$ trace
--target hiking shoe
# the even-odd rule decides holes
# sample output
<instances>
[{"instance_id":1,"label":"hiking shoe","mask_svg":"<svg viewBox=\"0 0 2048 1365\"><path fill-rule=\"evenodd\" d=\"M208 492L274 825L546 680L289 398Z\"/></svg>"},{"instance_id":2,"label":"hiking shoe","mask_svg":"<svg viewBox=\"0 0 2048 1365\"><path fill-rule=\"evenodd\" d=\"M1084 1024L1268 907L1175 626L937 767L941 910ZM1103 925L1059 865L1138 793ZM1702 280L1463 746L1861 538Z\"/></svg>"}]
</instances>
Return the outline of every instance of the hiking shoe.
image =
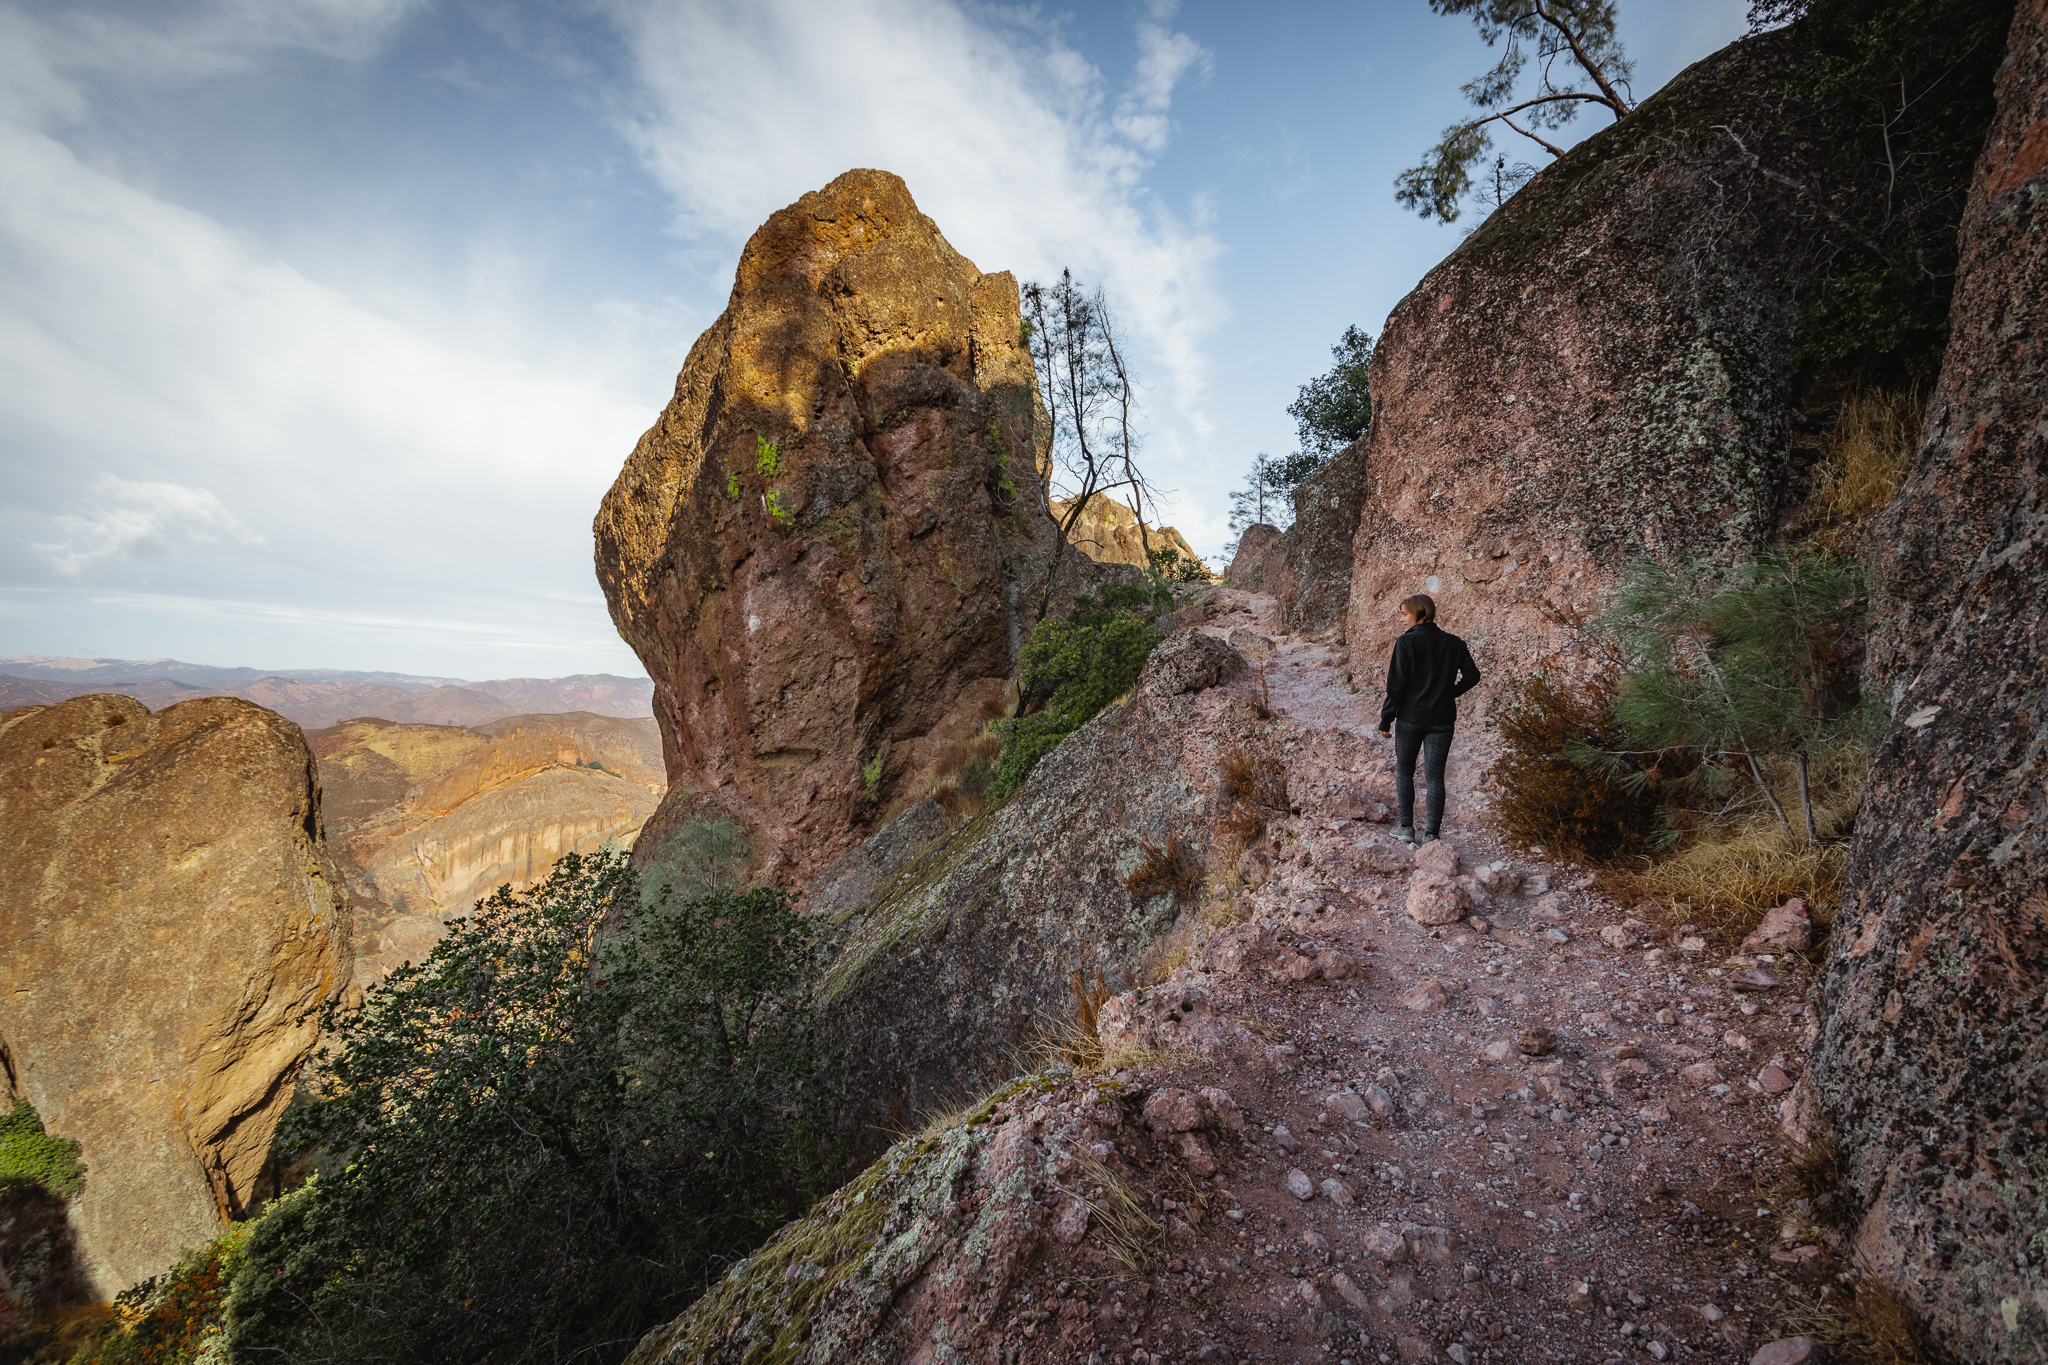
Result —
<instances>
[{"instance_id":1,"label":"hiking shoe","mask_svg":"<svg viewBox=\"0 0 2048 1365\"><path fill-rule=\"evenodd\" d=\"M1439 839L1436 834L1424 833L1414 837L1415 844L1419 847L1435 842Z\"/></svg>"},{"instance_id":2,"label":"hiking shoe","mask_svg":"<svg viewBox=\"0 0 2048 1365\"><path fill-rule=\"evenodd\" d=\"M1399 825L1392 830L1392 838L1399 842L1410 843L1416 842L1416 837L1412 828L1405 825Z\"/></svg>"}]
</instances>

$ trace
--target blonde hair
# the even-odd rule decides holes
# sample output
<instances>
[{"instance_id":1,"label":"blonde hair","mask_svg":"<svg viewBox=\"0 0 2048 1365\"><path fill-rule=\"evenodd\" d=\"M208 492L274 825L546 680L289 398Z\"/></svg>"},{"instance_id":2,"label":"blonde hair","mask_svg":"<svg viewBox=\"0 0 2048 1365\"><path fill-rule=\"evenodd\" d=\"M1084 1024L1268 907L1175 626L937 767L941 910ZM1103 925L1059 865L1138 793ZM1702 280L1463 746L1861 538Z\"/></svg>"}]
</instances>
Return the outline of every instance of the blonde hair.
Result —
<instances>
[{"instance_id":1,"label":"blonde hair","mask_svg":"<svg viewBox=\"0 0 2048 1365\"><path fill-rule=\"evenodd\" d=\"M1437 608L1432 598L1426 595L1417 594L1404 599L1400 605L1401 610L1415 617L1417 623L1433 623Z\"/></svg>"}]
</instances>

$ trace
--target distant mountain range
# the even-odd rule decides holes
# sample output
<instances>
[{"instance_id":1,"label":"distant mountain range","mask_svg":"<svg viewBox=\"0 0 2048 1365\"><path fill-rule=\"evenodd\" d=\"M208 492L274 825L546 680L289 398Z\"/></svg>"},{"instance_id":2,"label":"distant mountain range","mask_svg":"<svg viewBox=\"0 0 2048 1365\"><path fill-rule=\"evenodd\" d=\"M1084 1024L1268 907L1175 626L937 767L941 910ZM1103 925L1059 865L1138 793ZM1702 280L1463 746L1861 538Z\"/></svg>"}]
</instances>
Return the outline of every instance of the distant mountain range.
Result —
<instances>
[{"instance_id":1,"label":"distant mountain range","mask_svg":"<svg viewBox=\"0 0 2048 1365\"><path fill-rule=\"evenodd\" d=\"M0 710L31 704L48 704L89 693L116 692L134 697L154 710L195 697L222 695L241 697L274 710L310 730L365 716L407 723L473 726L510 716L581 711L620 719L652 716L652 681L602 673L477 681L382 672L318 669L274 670L202 665L176 660L71 659L52 656L0 657Z\"/></svg>"}]
</instances>

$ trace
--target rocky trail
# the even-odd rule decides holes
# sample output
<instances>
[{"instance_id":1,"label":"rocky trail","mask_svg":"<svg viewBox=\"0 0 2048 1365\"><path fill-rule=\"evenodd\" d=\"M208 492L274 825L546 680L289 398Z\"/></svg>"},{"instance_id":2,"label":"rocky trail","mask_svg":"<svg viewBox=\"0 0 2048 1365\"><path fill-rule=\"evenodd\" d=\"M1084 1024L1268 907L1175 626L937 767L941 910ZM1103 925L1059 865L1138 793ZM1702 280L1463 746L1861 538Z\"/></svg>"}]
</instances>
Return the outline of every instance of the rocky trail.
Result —
<instances>
[{"instance_id":1,"label":"rocky trail","mask_svg":"<svg viewBox=\"0 0 2048 1365\"><path fill-rule=\"evenodd\" d=\"M1163 1361L1490 1361L1744 1359L1775 1338L1788 1282L1816 1282L1832 1268L1789 1210L1765 1210L1757 1188L1786 1148L1780 1125L1805 1118L1800 1055L1812 1032L1806 965L1795 955L1732 956L1608 902L1580 869L1511 849L1490 823L1484 730L1473 724L1458 739L1443 841L1418 852L1390 840L1391 824L1312 811L1272 823L1239 902L1250 918L1212 938L1198 961L1102 1007L1103 1040L1151 1063L1007 1100L989 1119L1023 1124L1053 1156L1048 1176L1065 1218L986 1325L991 1359L1154 1365ZM1384 788L1391 744L1376 737L1377 679L1349 680L1329 643L1274 634L1271 598L1222 591L1223 610L1200 628L1255 656L1297 791L1305 775ZM1158 1227L1162 1245L1137 1274L1111 1255L1120 1221L1104 1181L1091 1188L1058 1170L1068 1147L1118 1173Z\"/></svg>"}]
</instances>

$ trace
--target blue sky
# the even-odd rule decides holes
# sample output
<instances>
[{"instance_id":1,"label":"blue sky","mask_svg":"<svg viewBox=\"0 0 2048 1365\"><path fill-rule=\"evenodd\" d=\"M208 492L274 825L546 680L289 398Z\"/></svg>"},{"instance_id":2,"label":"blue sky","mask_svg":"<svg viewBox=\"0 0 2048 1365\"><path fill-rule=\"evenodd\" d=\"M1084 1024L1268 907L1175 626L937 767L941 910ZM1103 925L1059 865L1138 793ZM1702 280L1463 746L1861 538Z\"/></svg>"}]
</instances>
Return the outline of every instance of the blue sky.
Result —
<instances>
[{"instance_id":1,"label":"blue sky","mask_svg":"<svg viewBox=\"0 0 2048 1365\"><path fill-rule=\"evenodd\" d=\"M638 669L611 627L590 568L590 517L634 441L662 409L690 344L723 306L740 245L766 215L854 165L897 171L955 246L983 268L1042 278L1065 266L1106 288L1138 357L1152 478L1172 496L1166 514L1206 554L1226 542L1227 495L1254 452L1293 448L1287 405L1349 323L1371 330L1471 224L1425 224L1394 204L1390 183L1462 109L1458 88L1490 60L1470 23L1432 15L1424 2L999 6L943 0L757 0L738 2L331 0L0 3L0 653L183 658L239 666L386 669L474 678ZM1747 0L1620 0L1638 97L1741 33Z\"/></svg>"}]
</instances>

